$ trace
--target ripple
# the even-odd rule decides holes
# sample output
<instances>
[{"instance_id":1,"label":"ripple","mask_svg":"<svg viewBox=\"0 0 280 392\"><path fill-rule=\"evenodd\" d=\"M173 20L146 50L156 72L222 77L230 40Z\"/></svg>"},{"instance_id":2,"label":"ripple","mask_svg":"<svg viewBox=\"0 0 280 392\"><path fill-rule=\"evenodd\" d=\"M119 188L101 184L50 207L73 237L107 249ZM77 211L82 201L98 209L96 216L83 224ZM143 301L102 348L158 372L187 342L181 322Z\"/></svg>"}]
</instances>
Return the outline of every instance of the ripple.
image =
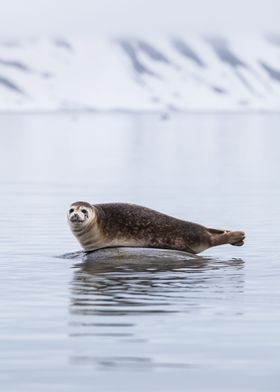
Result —
<instances>
[{"instance_id":1,"label":"ripple","mask_svg":"<svg viewBox=\"0 0 280 392\"><path fill-rule=\"evenodd\" d=\"M71 301L70 310L72 314L88 316L123 315L141 315L186 312L195 307L201 309L211 306L211 301L218 302L222 296L236 295L243 291L243 271L244 261L240 259L222 260L199 257L176 260L176 256L161 259L159 253L153 254L153 263L140 252L136 257L136 252L133 259L126 259L117 265L114 258L95 260L86 258L85 262L75 264L73 279L71 283Z\"/></svg>"},{"instance_id":2,"label":"ripple","mask_svg":"<svg viewBox=\"0 0 280 392\"><path fill-rule=\"evenodd\" d=\"M187 363L155 361L150 358L140 357L119 357L115 356L107 357L83 356L76 356L71 358L74 363L80 365L89 364L93 364L100 367L109 368L132 368L135 370L139 370L148 369L152 370L158 368L192 368L196 366L193 364L187 364Z\"/></svg>"}]
</instances>

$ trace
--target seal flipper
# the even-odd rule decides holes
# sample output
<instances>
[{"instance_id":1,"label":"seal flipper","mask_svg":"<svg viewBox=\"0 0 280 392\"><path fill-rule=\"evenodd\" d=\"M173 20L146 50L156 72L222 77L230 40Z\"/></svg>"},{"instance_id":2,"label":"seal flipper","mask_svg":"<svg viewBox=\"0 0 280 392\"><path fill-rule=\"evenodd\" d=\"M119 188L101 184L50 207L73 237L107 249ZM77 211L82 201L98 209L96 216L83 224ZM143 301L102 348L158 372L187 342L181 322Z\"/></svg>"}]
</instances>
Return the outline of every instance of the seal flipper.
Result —
<instances>
[{"instance_id":1,"label":"seal flipper","mask_svg":"<svg viewBox=\"0 0 280 392\"><path fill-rule=\"evenodd\" d=\"M228 238L228 243L235 246L241 246L244 244L245 234L243 231L229 231L227 232Z\"/></svg>"},{"instance_id":2,"label":"seal flipper","mask_svg":"<svg viewBox=\"0 0 280 392\"><path fill-rule=\"evenodd\" d=\"M236 246L241 246L244 244L245 234L243 231L234 231L220 230L208 228L209 229L207 229L210 235L211 241L211 246L216 246L226 244L230 244Z\"/></svg>"}]
</instances>

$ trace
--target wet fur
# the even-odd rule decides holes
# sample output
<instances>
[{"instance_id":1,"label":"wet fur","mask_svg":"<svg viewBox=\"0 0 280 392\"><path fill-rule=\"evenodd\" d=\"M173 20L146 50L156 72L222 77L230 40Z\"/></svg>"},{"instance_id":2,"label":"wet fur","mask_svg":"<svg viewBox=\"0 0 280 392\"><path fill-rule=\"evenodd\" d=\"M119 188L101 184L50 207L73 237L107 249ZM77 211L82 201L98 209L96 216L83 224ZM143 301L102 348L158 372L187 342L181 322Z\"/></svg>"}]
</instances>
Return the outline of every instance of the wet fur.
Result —
<instances>
[{"instance_id":1,"label":"wet fur","mask_svg":"<svg viewBox=\"0 0 280 392\"><path fill-rule=\"evenodd\" d=\"M221 230L210 229L198 224L185 221L169 216L148 208L132 204L120 203L109 203L93 205L96 217L95 221L91 222L80 233L72 229L73 233L77 238L85 250L89 251L104 247L117 246L126 246L169 249L185 251L191 253L198 253L203 251L210 247L230 243L233 245L243 244L244 236L244 232L233 232ZM72 205L77 205L84 202L77 202Z\"/></svg>"}]
</instances>

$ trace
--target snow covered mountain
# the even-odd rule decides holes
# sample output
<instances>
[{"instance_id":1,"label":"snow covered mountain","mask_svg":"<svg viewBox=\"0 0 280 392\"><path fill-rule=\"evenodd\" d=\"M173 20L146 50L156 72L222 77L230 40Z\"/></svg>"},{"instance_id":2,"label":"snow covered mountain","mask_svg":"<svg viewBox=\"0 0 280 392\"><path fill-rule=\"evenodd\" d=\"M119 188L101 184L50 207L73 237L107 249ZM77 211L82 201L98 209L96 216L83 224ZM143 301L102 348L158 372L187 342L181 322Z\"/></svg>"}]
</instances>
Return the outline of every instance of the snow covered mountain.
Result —
<instances>
[{"instance_id":1,"label":"snow covered mountain","mask_svg":"<svg viewBox=\"0 0 280 392\"><path fill-rule=\"evenodd\" d=\"M0 42L0 111L29 111L94 110L109 111L114 110L137 111L242 110L280 110L280 35L214 36L189 35L184 37L154 38L145 38L141 37L127 38L33 39L15 42Z\"/></svg>"}]
</instances>

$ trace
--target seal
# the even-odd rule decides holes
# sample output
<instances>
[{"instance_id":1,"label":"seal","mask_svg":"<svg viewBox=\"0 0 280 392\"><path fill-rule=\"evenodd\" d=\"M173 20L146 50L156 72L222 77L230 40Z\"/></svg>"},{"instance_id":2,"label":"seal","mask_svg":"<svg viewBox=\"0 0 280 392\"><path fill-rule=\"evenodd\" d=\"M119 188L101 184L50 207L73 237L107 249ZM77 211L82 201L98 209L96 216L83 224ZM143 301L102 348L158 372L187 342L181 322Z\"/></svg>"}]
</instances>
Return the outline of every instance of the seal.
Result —
<instances>
[{"instance_id":1,"label":"seal","mask_svg":"<svg viewBox=\"0 0 280 392\"><path fill-rule=\"evenodd\" d=\"M226 244L240 246L244 245L245 233L242 231L219 230L205 227L199 224L190 222L175 218L145 207L133 204L121 203L91 204L87 202L78 201L71 204L68 214L68 222L72 232L79 242L85 251L93 251L100 248L117 247L136 247L170 249L183 251L195 254L199 253L211 247Z\"/></svg>"}]
</instances>

